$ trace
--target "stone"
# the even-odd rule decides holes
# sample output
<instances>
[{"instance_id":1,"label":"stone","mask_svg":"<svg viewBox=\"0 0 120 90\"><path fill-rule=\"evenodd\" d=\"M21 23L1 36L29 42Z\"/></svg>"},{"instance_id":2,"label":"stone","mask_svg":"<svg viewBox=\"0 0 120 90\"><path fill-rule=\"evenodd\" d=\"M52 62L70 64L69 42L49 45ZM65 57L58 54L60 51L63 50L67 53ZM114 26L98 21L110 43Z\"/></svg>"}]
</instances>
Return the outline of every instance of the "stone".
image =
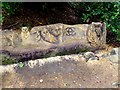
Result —
<instances>
[{"instance_id":1,"label":"stone","mask_svg":"<svg viewBox=\"0 0 120 90\"><path fill-rule=\"evenodd\" d=\"M115 55L116 53L115 49L114 51L113 49L110 53L110 55Z\"/></svg>"},{"instance_id":2,"label":"stone","mask_svg":"<svg viewBox=\"0 0 120 90\"><path fill-rule=\"evenodd\" d=\"M87 52L85 53L84 54L84 58L87 60L85 61L92 60L99 60L99 56L98 58L93 52Z\"/></svg>"},{"instance_id":3,"label":"stone","mask_svg":"<svg viewBox=\"0 0 120 90\"><path fill-rule=\"evenodd\" d=\"M90 60L99 60L99 57L95 56L94 56L90 58L88 59Z\"/></svg>"},{"instance_id":4,"label":"stone","mask_svg":"<svg viewBox=\"0 0 120 90\"><path fill-rule=\"evenodd\" d=\"M118 55L119 52L120 54L120 48L113 48L113 49L110 53L110 55Z\"/></svg>"},{"instance_id":5,"label":"stone","mask_svg":"<svg viewBox=\"0 0 120 90\"><path fill-rule=\"evenodd\" d=\"M118 55L111 55L106 57L104 58L106 58L113 62L114 63L118 63L120 60L118 57Z\"/></svg>"},{"instance_id":6,"label":"stone","mask_svg":"<svg viewBox=\"0 0 120 90\"><path fill-rule=\"evenodd\" d=\"M120 48L113 48L112 51L106 54L104 54L100 57L105 58L106 58L114 63L119 63L120 59L120 54L119 56L120 50Z\"/></svg>"}]
</instances>

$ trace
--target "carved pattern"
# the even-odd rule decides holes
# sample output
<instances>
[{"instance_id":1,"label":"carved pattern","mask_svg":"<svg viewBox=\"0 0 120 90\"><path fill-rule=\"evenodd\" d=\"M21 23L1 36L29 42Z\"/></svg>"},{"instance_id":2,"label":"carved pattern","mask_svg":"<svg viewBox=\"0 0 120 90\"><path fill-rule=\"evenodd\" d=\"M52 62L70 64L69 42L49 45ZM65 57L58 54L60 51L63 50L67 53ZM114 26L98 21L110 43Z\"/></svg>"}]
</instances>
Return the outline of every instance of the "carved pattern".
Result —
<instances>
[{"instance_id":1,"label":"carved pattern","mask_svg":"<svg viewBox=\"0 0 120 90\"><path fill-rule=\"evenodd\" d=\"M4 45L2 46L13 46L19 42L24 44L24 42L27 43L25 42L31 43L33 42L34 44L34 40L37 42L39 42L41 39L47 42L52 43L63 43L64 37L64 36L73 36L77 34L76 31L76 27L72 26L73 27L69 26L66 27L64 24L58 23L59 24L55 24L44 26L38 26L31 29L29 33L28 29L25 27L21 29L25 29L26 30L22 30L20 34L19 34L13 31L9 32L9 34L5 32L6 34L2 37L3 39L2 38L2 42ZM93 22L93 23L89 25L87 32L85 31L87 36L87 40L90 44L91 46L98 47L103 47L101 46L105 45L106 41L106 24L104 23L97 22L99 23L97 23ZM82 36L83 31L81 31L80 34ZM19 40L21 39L22 41ZM14 34L12 33L14 32ZM66 37L68 38L70 37Z\"/></svg>"},{"instance_id":2,"label":"carved pattern","mask_svg":"<svg viewBox=\"0 0 120 90\"><path fill-rule=\"evenodd\" d=\"M50 35L50 33L45 27L41 32L40 30L40 35L43 40L50 43L53 43L57 42L56 36L55 38L51 33Z\"/></svg>"},{"instance_id":3,"label":"carved pattern","mask_svg":"<svg viewBox=\"0 0 120 90\"><path fill-rule=\"evenodd\" d=\"M62 43L63 41L63 37L64 35L68 36L72 36L76 35L75 29L77 28L73 27L70 27L64 28L64 24L60 23L56 24L54 24L43 26L34 27L31 31L31 34L35 40L40 41L41 39L41 38L45 41L51 43L55 43L59 42Z\"/></svg>"},{"instance_id":4,"label":"carved pattern","mask_svg":"<svg viewBox=\"0 0 120 90\"><path fill-rule=\"evenodd\" d=\"M41 40L40 31L36 31L32 33L31 32L32 37L37 41L40 41Z\"/></svg>"},{"instance_id":5,"label":"carved pattern","mask_svg":"<svg viewBox=\"0 0 120 90\"><path fill-rule=\"evenodd\" d=\"M68 27L67 26L65 35L70 36L72 36L76 35L75 28L76 27Z\"/></svg>"},{"instance_id":6,"label":"carved pattern","mask_svg":"<svg viewBox=\"0 0 120 90\"><path fill-rule=\"evenodd\" d=\"M51 43L63 42L62 41L63 34L63 30L64 26L63 28L64 25L60 23L57 24L44 26L40 27L42 26L36 27L34 27L31 31L31 35L33 36L35 40L40 41L41 39L41 38L45 41Z\"/></svg>"},{"instance_id":7,"label":"carved pattern","mask_svg":"<svg viewBox=\"0 0 120 90\"><path fill-rule=\"evenodd\" d=\"M59 23L58 24L52 25L48 25L46 26L48 31L50 31L48 32L56 37L59 37L57 36L61 35L63 28L63 24Z\"/></svg>"}]
</instances>

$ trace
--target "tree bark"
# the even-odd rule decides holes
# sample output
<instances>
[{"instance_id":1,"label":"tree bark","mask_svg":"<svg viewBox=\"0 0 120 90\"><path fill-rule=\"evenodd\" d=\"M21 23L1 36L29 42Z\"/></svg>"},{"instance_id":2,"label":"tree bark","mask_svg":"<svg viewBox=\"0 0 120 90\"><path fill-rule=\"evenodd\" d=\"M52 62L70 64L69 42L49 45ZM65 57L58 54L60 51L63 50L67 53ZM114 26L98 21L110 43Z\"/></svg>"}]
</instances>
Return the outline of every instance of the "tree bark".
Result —
<instances>
[{"instance_id":1,"label":"tree bark","mask_svg":"<svg viewBox=\"0 0 120 90\"><path fill-rule=\"evenodd\" d=\"M14 58L18 60L25 60L41 58L45 57L49 57L59 55L71 54L75 53L79 53L85 51L89 51L93 50L100 49L104 48L106 44L106 24L104 23L97 22L93 22L90 24L85 24L69 25L60 23L43 26L39 26L33 27L30 31L29 40L26 39L27 43L28 41L29 43L22 45L22 44L24 40L21 39L20 34L15 34L16 36L14 37L13 33L9 32L6 33L5 31L0 31L3 33L1 37L2 48L0 49L1 54L9 55L7 56ZM12 42L11 37L7 37L10 35L8 34L13 35L13 40ZM19 42L19 44L16 44L16 42ZM12 32L14 32L13 30ZM20 39L17 39L18 38ZM15 41L16 40L18 41Z\"/></svg>"}]
</instances>

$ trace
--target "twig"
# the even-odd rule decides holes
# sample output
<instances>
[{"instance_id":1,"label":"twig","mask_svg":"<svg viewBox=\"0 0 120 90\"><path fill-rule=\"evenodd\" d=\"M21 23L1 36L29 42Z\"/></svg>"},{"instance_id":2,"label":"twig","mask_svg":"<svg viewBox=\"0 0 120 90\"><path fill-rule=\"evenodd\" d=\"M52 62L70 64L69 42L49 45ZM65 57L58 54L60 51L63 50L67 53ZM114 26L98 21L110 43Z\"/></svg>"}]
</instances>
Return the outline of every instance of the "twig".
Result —
<instances>
[{"instance_id":1,"label":"twig","mask_svg":"<svg viewBox=\"0 0 120 90\"><path fill-rule=\"evenodd\" d=\"M18 22L15 23L10 25L4 28L7 29L8 29L19 24Z\"/></svg>"}]
</instances>

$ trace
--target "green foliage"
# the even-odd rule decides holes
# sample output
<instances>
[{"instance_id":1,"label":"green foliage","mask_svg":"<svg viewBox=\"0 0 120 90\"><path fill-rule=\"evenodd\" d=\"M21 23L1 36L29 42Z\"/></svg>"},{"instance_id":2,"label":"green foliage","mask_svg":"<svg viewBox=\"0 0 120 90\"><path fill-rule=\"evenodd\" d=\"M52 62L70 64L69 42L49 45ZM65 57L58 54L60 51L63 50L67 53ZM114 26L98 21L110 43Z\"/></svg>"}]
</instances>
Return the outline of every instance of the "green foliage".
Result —
<instances>
[{"instance_id":1,"label":"green foliage","mask_svg":"<svg viewBox=\"0 0 120 90\"><path fill-rule=\"evenodd\" d=\"M4 20L4 16L3 18L2 14L0 14L0 24L1 26Z\"/></svg>"},{"instance_id":2,"label":"green foliage","mask_svg":"<svg viewBox=\"0 0 120 90\"><path fill-rule=\"evenodd\" d=\"M111 30L113 33L117 34L118 37L117 40L120 40L120 30L119 32L120 28L120 20L119 7L120 3L118 2L93 2L95 3L91 2L92 3L82 2L83 3L79 2L80 3L76 2L69 2L69 5L73 8L78 10L82 9L83 10L82 17L81 15L82 21L83 23L87 22L88 19L90 19L90 20L95 22L98 21L102 21L106 22L107 28L107 30Z\"/></svg>"},{"instance_id":3,"label":"green foliage","mask_svg":"<svg viewBox=\"0 0 120 90\"><path fill-rule=\"evenodd\" d=\"M4 65L16 63L16 60L5 55L0 54L0 60L2 60L2 64Z\"/></svg>"},{"instance_id":4,"label":"green foliage","mask_svg":"<svg viewBox=\"0 0 120 90\"><path fill-rule=\"evenodd\" d=\"M2 15L0 15L0 23L3 23L4 19L8 16L10 16L15 14L17 10L20 10L17 8L21 7L19 6L23 4L20 2L2 2L3 3L0 3L1 8L2 6Z\"/></svg>"},{"instance_id":5,"label":"green foliage","mask_svg":"<svg viewBox=\"0 0 120 90\"><path fill-rule=\"evenodd\" d=\"M19 62L18 65L21 69L22 68L25 66L25 63L21 62Z\"/></svg>"},{"instance_id":6,"label":"green foliage","mask_svg":"<svg viewBox=\"0 0 120 90\"><path fill-rule=\"evenodd\" d=\"M117 33L117 40L120 41L120 30L118 30Z\"/></svg>"},{"instance_id":7,"label":"green foliage","mask_svg":"<svg viewBox=\"0 0 120 90\"><path fill-rule=\"evenodd\" d=\"M48 9L48 4L46 2L41 5L42 6L42 10L45 11L49 10Z\"/></svg>"},{"instance_id":8,"label":"green foliage","mask_svg":"<svg viewBox=\"0 0 120 90\"><path fill-rule=\"evenodd\" d=\"M21 4L21 2L3 2L2 5L3 10L4 9L7 14L7 15L11 15L15 14L16 10L18 9Z\"/></svg>"}]
</instances>

